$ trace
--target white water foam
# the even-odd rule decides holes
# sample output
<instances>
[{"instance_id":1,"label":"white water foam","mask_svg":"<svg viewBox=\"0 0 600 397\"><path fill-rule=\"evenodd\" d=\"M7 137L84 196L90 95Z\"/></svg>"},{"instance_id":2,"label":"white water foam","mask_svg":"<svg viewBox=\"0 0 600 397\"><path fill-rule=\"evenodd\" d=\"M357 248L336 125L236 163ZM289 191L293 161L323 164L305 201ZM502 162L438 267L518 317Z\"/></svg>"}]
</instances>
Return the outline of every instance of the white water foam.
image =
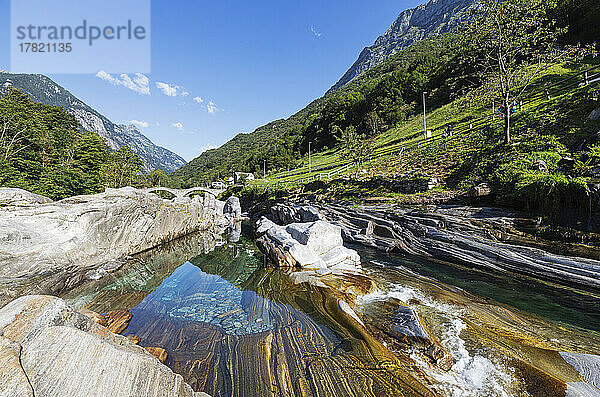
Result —
<instances>
[{"instance_id":1,"label":"white water foam","mask_svg":"<svg viewBox=\"0 0 600 397\"><path fill-rule=\"evenodd\" d=\"M435 335L455 360L455 365L446 373L428 364L420 355L413 353L411 356L423 371L437 382L433 387L446 396L459 397L470 396L493 397L511 397L510 385L514 383L514 379L501 364L495 364L488 358L476 353L472 354L465 348L465 341L459 336L466 327L466 323L461 318L462 310L458 307L437 302L416 289L399 285L394 285L387 291L378 290L370 294L358 298L356 303L359 307L391 298L396 298L406 303L412 299L418 300L420 304L419 311L435 317L439 325L440 333Z\"/></svg>"}]
</instances>

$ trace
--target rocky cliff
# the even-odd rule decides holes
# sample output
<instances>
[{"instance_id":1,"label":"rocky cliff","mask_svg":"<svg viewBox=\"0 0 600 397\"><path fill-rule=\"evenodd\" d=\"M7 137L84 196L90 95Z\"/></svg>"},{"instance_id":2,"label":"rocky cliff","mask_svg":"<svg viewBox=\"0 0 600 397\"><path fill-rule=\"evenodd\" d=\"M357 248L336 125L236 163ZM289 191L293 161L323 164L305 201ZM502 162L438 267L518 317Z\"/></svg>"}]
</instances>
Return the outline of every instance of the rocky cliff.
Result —
<instances>
[{"instance_id":1,"label":"rocky cliff","mask_svg":"<svg viewBox=\"0 0 600 397\"><path fill-rule=\"evenodd\" d=\"M162 147L156 145L139 131L134 125L117 125L101 114L80 100L46 76L35 74L18 74L0 73L0 87L12 86L25 92L34 100L49 105L62 107L74 115L81 126L83 130L95 132L106 140L109 147L113 150L126 145L130 147L143 160L143 172L149 172L155 169L161 169L167 172L172 172L186 164L185 160L178 155Z\"/></svg>"},{"instance_id":2,"label":"rocky cliff","mask_svg":"<svg viewBox=\"0 0 600 397\"><path fill-rule=\"evenodd\" d=\"M476 0L431 0L427 3L402 12L388 30L375 41L374 45L365 48L360 54L358 59L343 76L329 91L333 91L345 85L357 76L382 62L401 50L419 41L432 36L449 32L456 28L470 6L474 4Z\"/></svg>"}]
</instances>

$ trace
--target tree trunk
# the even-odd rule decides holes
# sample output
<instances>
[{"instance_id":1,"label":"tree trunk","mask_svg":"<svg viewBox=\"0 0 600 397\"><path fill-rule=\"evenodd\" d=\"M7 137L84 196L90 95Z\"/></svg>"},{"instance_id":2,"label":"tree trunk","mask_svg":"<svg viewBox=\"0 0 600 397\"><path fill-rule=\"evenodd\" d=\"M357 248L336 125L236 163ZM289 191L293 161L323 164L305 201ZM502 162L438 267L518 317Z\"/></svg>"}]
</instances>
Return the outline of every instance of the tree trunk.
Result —
<instances>
[{"instance_id":1,"label":"tree trunk","mask_svg":"<svg viewBox=\"0 0 600 397\"><path fill-rule=\"evenodd\" d=\"M505 123L504 127L505 143L510 145L511 141L511 114L510 103L509 99L504 101L505 115Z\"/></svg>"}]
</instances>

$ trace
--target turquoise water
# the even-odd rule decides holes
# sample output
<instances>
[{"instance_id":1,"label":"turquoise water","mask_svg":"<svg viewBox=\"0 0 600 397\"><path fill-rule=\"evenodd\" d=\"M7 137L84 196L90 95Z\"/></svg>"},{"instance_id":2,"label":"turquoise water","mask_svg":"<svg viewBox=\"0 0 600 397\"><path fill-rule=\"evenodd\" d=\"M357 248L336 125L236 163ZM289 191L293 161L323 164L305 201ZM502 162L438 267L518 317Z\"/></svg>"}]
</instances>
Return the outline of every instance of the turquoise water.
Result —
<instances>
[{"instance_id":1,"label":"turquoise water","mask_svg":"<svg viewBox=\"0 0 600 397\"><path fill-rule=\"evenodd\" d=\"M471 293L492 299L498 302L509 305L559 324L565 324L592 331L600 332L600 299L589 294L564 289L522 278L506 276L500 276L481 271L448 265L410 257L398 254L392 254L360 246L353 246L361 255L363 262L372 262L371 271L385 271L386 267L391 269L400 266L404 267L418 274L435 279L443 283L461 288Z\"/></svg>"}]
</instances>

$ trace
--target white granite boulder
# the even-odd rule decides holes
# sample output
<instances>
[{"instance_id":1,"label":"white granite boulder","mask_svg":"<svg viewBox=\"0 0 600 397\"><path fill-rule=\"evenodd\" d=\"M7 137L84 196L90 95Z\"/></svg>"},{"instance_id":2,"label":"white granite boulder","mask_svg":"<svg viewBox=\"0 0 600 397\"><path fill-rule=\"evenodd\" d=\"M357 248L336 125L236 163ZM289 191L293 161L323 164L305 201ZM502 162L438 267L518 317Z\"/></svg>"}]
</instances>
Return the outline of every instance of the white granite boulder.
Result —
<instances>
[{"instance_id":1,"label":"white granite boulder","mask_svg":"<svg viewBox=\"0 0 600 397\"><path fill-rule=\"evenodd\" d=\"M81 396L144 397L170 396L175 397L207 397L207 394L193 391L180 375L174 373L143 348L132 343L126 338L112 333L89 318L73 310L62 300L55 297L38 295L18 298L0 310L0 381L0 395L19 397L77 397Z\"/></svg>"},{"instance_id":2,"label":"white granite boulder","mask_svg":"<svg viewBox=\"0 0 600 397\"><path fill-rule=\"evenodd\" d=\"M44 196L32 193L22 189L14 188L6 188L2 187L4 188L0 188L0 207L11 206L28 206L38 204L49 203L53 201L51 199Z\"/></svg>"},{"instance_id":3,"label":"white granite boulder","mask_svg":"<svg viewBox=\"0 0 600 397\"><path fill-rule=\"evenodd\" d=\"M287 225L285 229L295 240L308 247L316 253L320 255L325 254L337 247L343 246L343 240L341 234L341 227L333 225L320 219L319 221L307 223L294 223Z\"/></svg>"},{"instance_id":4,"label":"white granite boulder","mask_svg":"<svg viewBox=\"0 0 600 397\"><path fill-rule=\"evenodd\" d=\"M352 272L360 270L360 257L356 251L344 247L341 235L341 228L321 220L304 223L294 223L287 226L280 226L264 217L257 222L257 232L260 236L257 240L258 247L279 267L292 268L299 268L313 270L318 274L322 275L334 272Z\"/></svg>"},{"instance_id":5,"label":"white granite boulder","mask_svg":"<svg viewBox=\"0 0 600 397\"><path fill-rule=\"evenodd\" d=\"M45 294L54 294L64 286L72 285L82 278L95 279L118 268L123 259L196 231L201 230L217 230L217 226L224 217L221 204L211 195L165 200L156 195L132 188L108 189L102 194L71 197L60 201L26 206L7 206L0 208L0 305L16 297L30 292L16 290L19 285L40 276L44 277L44 287L35 290Z\"/></svg>"}]
</instances>

